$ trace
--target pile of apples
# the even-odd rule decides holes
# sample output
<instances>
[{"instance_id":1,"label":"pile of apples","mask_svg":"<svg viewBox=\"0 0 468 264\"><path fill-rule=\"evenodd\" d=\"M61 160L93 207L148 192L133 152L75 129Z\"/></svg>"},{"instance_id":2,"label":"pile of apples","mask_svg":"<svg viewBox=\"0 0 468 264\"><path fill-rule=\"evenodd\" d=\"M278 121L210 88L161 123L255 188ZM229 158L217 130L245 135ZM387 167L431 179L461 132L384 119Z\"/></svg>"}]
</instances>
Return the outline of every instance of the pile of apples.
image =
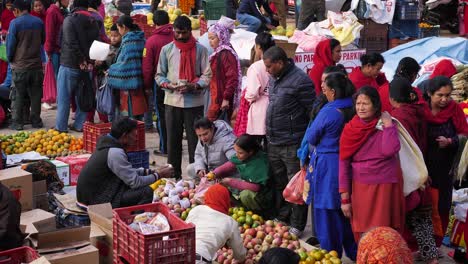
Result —
<instances>
[{"instance_id":1,"label":"pile of apples","mask_svg":"<svg viewBox=\"0 0 468 264\"><path fill-rule=\"evenodd\" d=\"M161 202L167 205L171 211L183 220L187 218L188 214L192 208L198 205L198 204L194 198L195 192L195 186L193 182L189 181L180 180L179 182L175 183L171 181L166 181L165 185L159 185L154 192L153 197L153 202Z\"/></svg>"},{"instance_id":2,"label":"pile of apples","mask_svg":"<svg viewBox=\"0 0 468 264\"><path fill-rule=\"evenodd\" d=\"M264 252L271 248L278 247L287 248L294 251L300 249L301 247L297 237L289 232L289 227L279 223L275 223L271 220L267 220L263 225L258 226L255 228L244 229L243 225L239 227L244 246L247 250L247 254L245 264L258 262L263 255ZM232 251L226 247L218 251L217 259L218 263L228 264L231 263L238 263L232 259Z\"/></svg>"}]
</instances>

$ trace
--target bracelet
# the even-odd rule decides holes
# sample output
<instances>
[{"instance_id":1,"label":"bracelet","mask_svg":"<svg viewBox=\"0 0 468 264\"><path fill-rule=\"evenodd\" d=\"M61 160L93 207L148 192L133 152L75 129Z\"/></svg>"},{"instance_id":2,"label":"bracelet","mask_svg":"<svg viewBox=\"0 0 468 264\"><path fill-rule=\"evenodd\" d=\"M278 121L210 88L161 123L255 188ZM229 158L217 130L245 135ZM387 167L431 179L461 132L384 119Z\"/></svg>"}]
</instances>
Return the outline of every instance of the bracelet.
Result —
<instances>
[{"instance_id":1,"label":"bracelet","mask_svg":"<svg viewBox=\"0 0 468 264\"><path fill-rule=\"evenodd\" d=\"M342 205L349 204L351 203L350 199L341 199L341 203Z\"/></svg>"}]
</instances>

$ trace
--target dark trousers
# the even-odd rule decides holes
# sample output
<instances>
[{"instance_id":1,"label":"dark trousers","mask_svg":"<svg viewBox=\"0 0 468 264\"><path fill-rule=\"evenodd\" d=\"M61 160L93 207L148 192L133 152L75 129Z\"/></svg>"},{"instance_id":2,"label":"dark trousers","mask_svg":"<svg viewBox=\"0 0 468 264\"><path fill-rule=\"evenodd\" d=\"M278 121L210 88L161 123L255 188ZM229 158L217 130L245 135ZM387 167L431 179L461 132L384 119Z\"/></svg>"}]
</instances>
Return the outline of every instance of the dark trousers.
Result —
<instances>
[{"instance_id":1,"label":"dark trousers","mask_svg":"<svg viewBox=\"0 0 468 264\"><path fill-rule=\"evenodd\" d=\"M155 111L157 118L157 128L159 133L160 141L160 145L159 149L161 153L167 153L167 130L165 112L165 107L164 103L165 93L161 88L156 86L155 101Z\"/></svg>"},{"instance_id":2,"label":"dark trousers","mask_svg":"<svg viewBox=\"0 0 468 264\"><path fill-rule=\"evenodd\" d=\"M286 146L277 146L269 144L268 147L268 157L270 164L272 176L275 188L274 201L278 219L285 222L289 222L291 226L302 231L306 227L308 209L307 205L299 205L286 202L283 197L282 193L289 181L300 169L300 163L296 155L296 152L299 147L299 144L295 144Z\"/></svg>"},{"instance_id":3,"label":"dark trousers","mask_svg":"<svg viewBox=\"0 0 468 264\"><path fill-rule=\"evenodd\" d=\"M151 203L153 198L153 190L148 186L132 189L126 190L128 191L123 192L121 199L121 207L125 207L144 204Z\"/></svg>"},{"instance_id":4,"label":"dark trousers","mask_svg":"<svg viewBox=\"0 0 468 264\"><path fill-rule=\"evenodd\" d=\"M194 122L203 116L203 106L190 108L183 108L166 105L165 108L165 112L167 131L167 149L168 157L167 162L173 166L176 179L181 178L182 144L184 127L185 128L186 136L188 143L189 163L194 163L194 154L198 139L194 129Z\"/></svg>"},{"instance_id":5,"label":"dark trousers","mask_svg":"<svg viewBox=\"0 0 468 264\"><path fill-rule=\"evenodd\" d=\"M43 73L42 69L31 69L33 70L23 71L12 70L12 78L15 88L15 96L13 104L13 122L22 126L24 121L23 119L22 110L25 104L25 98L29 97L31 106L30 117L31 123L34 125L39 125L42 121L40 117L41 111L41 100L43 91L42 87L43 79Z\"/></svg>"},{"instance_id":6,"label":"dark trousers","mask_svg":"<svg viewBox=\"0 0 468 264\"><path fill-rule=\"evenodd\" d=\"M325 19L326 18L325 13L326 13L325 0L309 0L305 1L302 1L302 4L299 19L298 25L298 29L303 30L309 26L309 24L315 21L321 21Z\"/></svg>"}]
</instances>

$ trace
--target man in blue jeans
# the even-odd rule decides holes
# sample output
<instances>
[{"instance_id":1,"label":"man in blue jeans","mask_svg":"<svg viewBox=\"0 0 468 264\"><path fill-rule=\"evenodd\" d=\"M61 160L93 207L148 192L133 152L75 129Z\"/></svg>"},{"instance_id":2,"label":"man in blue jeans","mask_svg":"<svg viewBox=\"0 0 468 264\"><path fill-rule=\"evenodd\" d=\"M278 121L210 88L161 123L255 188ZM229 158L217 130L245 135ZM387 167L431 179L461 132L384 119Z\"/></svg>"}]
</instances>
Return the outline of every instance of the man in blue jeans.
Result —
<instances>
[{"instance_id":1,"label":"man in blue jeans","mask_svg":"<svg viewBox=\"0 0 468 264\"><path fill-rule=\"evenodd\" d=\"M252 32L259 33L266 28L270 29L274 29L274 26L271 25L271 18L277 19L276 15L274 15L268 4L268 0L242 0L239 7L237 11L237 18L241 24L249 26L247 30ZM267 17L262 14L260 10L261 6L267 12L270 18Z\"/></svg>"},{"instance_id":2,"label":"man in blue jeans","mask_svg":"<svg viewBox=\"0 0 468 264\"><path fill-rule=\"evenodd\" d=\"M77 91L81 69L85 71L88 67L89 57L89 50L94 40L99 40L99 27L97 22L88 11L88 0L74 0L71 15L67 16L64 21L62 28L62 38L61 49L60 66L57 78L57 88L58 92L57 99L57 115L55 128L59 131L64 132L69 129L81 132L87 113L81 112L79 106L77 105L75 116L75 121L73 125L68 126L68 121L70 109L70 99L76 100L74 95Z\"/></svg>"}]
</instances>

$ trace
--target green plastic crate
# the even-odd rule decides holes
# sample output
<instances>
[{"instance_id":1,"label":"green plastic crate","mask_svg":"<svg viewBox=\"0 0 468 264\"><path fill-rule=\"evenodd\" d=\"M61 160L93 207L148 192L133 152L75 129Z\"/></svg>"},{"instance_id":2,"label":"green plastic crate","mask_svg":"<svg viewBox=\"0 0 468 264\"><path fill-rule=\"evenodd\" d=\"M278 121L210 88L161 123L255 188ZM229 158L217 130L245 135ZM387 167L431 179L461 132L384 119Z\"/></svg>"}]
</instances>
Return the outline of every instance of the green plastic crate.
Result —
<instances>
[{"instance_id":1,"label":"green plastic crate","mask_svg":"<svg viewBox=\"0 0 468 264\"><path fill-rule=\"evenodd\" d=\"M207 0L209 1L203 1L202 3L205 16L206 20L219 20L222 16L226 16L226 5L224 1L225 0L217 0L213 1Z\"/></svg>"}]
</instances>

